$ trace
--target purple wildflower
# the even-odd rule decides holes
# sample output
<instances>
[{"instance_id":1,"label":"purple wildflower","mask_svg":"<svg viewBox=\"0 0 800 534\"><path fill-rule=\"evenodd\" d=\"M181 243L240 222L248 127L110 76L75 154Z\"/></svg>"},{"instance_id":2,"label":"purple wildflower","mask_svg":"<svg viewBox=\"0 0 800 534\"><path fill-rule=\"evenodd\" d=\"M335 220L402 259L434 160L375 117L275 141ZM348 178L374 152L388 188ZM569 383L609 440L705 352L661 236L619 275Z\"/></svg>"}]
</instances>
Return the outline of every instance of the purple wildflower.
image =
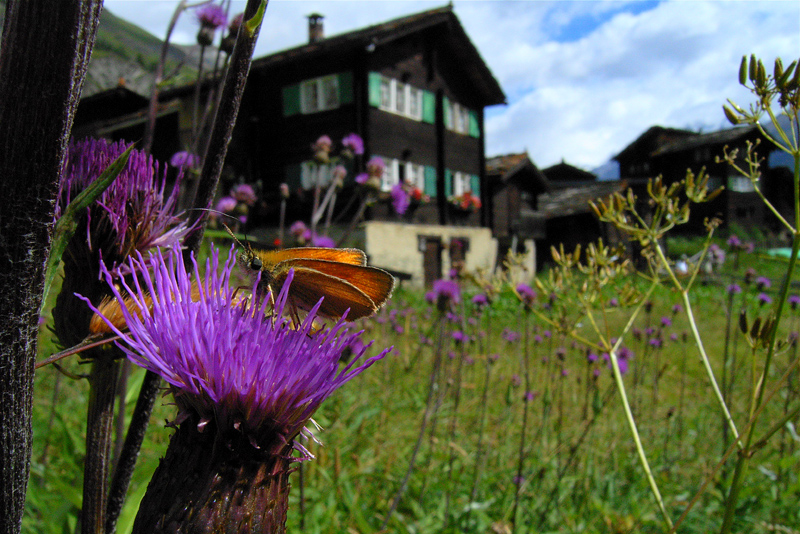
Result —
<instances>
[{"instance_id":1,"label":"purple wildflower","mask_svg":"<svg viewBox=\"0 0 800 534\"><path fill-rule=\"evenodd\" d=\"M88 220L84 232L90 251L102 248L103 258L107 261L120 260L137 250L142 251L158 246L176 247L188 231L185 225L172 212L177 200L177 187L165 198L166 169L150 156L137 150L133 150L126 166L111 185L87 211ZM127 147L123 140L112 144L105 140L86 139L80 142L71 143L66 164L59 185L59 201L56 206L55 219L59 218L71 200L96 180L99 176ZM113 251L106 248L109 239L114 243Z\"/></svg>"},{"instance_id":2,"label":"purple wildflower","mask_svg":"<svg viewBox=\"0 0 800 534\"><path fill-rule=\"evenodd\" d=\"M316 247L331 248L335 248L336 244L334 240L328 236L320 235L312 235L311 242L312 246Z\"/></svg>"},{"instance_id":3,"label":"purple wildflower","mask_svg":"<svg viewBox=\"0 0 800 534\"><path fill-rule=\"evenodd\" d=\"M363 139L359 135L355 133L351 133L343 138L341 142L342 146L348 151L352 154L356 155L360 155L364 153L364 146Z\"/></svg>"},{"instance_id":4,"label":"purple wildflower","mask_svg":"<svg viewBox=\"0 0 800 534\"><path fill-rule=\"evenodd\" d=\"M587 356L587 358L588 362L592 363L597 361L599 358L599 357L596 353L590 352Z\"/></svg>"},{"instance_id":5,"label":"purple wildflower","mask_svg":"<svg viewBox=\"0 0 800 534\"><path fill-rule=\"evenodd\" d=\"M518 296L526 308L531 308L537 296L535 292L529 285L525 284L519 284L516 288L516 292Z\"/></svg>"},{"instance_id":6,"label":"purple wildflower","mask_svg":"<svg viewBox=\"0 0 800 534\"><path fill-rule=\"evenodd\" d=\"M444 311L450 307L460 302L460 288L457 282L450 280L441 279L434 281L432 288L433 297L440 311Z\"/></svg>"},{"instance_id":7,"label":"purple wildflower","mask_svg":"<svg viewBox=\"0 0 800 534\"><path fill-rule=\"evenodd\" d=\"M170 165L180 169L187 169L185 168L195 169L199 167L200 161L199 156L187 151L178 151L170 159Z\"/></svg>"},{"instance_id":8,"label":"purple wildflower","mask_svg":"<svg viewBox=\"0 0 800 534\"><path fill-rule=\"evenodd\" d=\"M289 230L291 234L297 237L301 236L308 230L307 227L303 221L298 220L291 225Z\"/></svg>"},{"instance_id":9,"label":"purple wildflower","mask_svg":"<svg viewBox=\"0 0 800 534\"><path fill-rule=\"evenodd\" d=\"M196 17L201 26L216 29L227 24L227 18L224 10L221 5L213 4L208 4L198 9L196 13Z\"/></svg>"},{"instance_id":10,"label":"purple wildflower","mask_svg":"<svg viewBox=\"0 0 800 534\"><path fill-rule=\"evenodd\" d=\"M683 308L681 304L677 303L676 304L672 306L672 313L676 315L682 312L683 310Z\"/></svg>"},{"instance_id":11,"label":"purple wildflower","mask_svg":"<svg viewBox=\"0 0 800 534\"><path fill-rule=\"evenodd\" d=\"M229 213L233 212L236 208L238 204L237 200L229 195L224 197L220 198L215 207L216 210L225 213Z\"/></svg>"},{"instance_id":12,"label":"purple wildflower","mask_svg":"<svg viewBox=\"0 0 800 534\"><path fill-rule=\"evenodd\" d=\"M727 243L728 245L733 248L737 248L741 246L741 241L737 235L733 234L728 238Z\"/></svg>"},{"instance_id":13,"label":"purple wildflower","mask_svg":"<svg viewBox=\"0 0 800 534\"><path fill-rule=\"evenodd\" d=\"M609 300L608 305L610 307L618 307L619 305L619 300L615 297L614 297Z\"/></svg>"},{"instance_id":14,"label":"purple wildflower","mask_svg":"<svg viewBox=\"0 0 800 534\"><path fill-rule=\"evenodd\" d=\"M761 291L765 289L767 289L771 287L771 282L769 278L762 276L758 276L760 277L757 277L755 282L758 290Z\"/></svg>"},{"instance_id":15,"label":"purple wildflower","mask_svg":"<svg viewBox=\"0 0 800 534\"><path fill-rule=\"evenodd\" d=\"M738 294L742 292L742 287L735 283L732 283L727 286L726 290L728 294L733 295Z\"/></svg>"},{"instance_id":16,"label":"purple wildflower","mask_svg":"<svg viewBox=\"0 0 800 534\"><path fill-rule=\"evenodd\" d=\"M382 178L383 174L385 170L385 164L382 158L377 156L373 156L367 163L367 171L370 177Z\"/></svg>"},{"instance_id":17,"label":"purple wildflower","mask_svg":"<svg viewBox=\"0 0 800 534\"><path fill-rule=\"evenodd\" d=\"M758 295L757 299L758 299L760 305L764 305L773 303L772 302L772 298L768 295L767 294L762 292Z\"/></svg>"},{"instance_id":18,"label":"purple wildflower","mask_svg":"<svg viewBox=\"0 0 800 534\"><path fill-rule=\"evenodd\" d=\"M476 307L481 308L487 305L488 305L488 299L486 295L482 293L478 294L477 294L472 298L472 302Z\"/></svg>"},{"instance_id":19,"label":"purple wildflower","mask_svg":"<svg viewBox=\"0 0 800 534\"><path fill-rule=\"evenodd\" d=\"M337 389L387 354L386 350L356 366L366 347L361 349L350 364L340 370L338 364L343 351L357 343L360 333L349 334L342 319L327 330L315 333L314 322L320 303L315 306L303 322L295 328L288 319L282 318L293 276L292 270L273 307L278 320L266 313L269 299L263 299L260 304L242 303L230 281L231 272L235 267L235 254L231 255L219 272L219 249L212 248L211 257L206 263L206 274L202 277L196 260L192 259L193 276L186 272L180 250L175 249L165 255L160 251L146 260L139 254L128 259L130 268L141 274L142 280L130 285L121 280L124 290L117 287L109 271L103 268L103 276L117 300L130 295L131 305L121 307L129 330L123 332L106 319L107 324L122 340L121 348L134 363L161 375L169 385L182 414L180 421L191 415L199 416L197 428L201 433L208 423L214 423L218 431L245 434L252 444L266 450L281 449L298 435L321 403ZM310 455L298 442L293 445L305 459ZM199 288L199 299L192 296L194 284Z\"/></svg>"},{"instance_id":20,"label":"purple wildflower","mask_svg":"<svg viewBox=\"0 0 800 534\"><path fill-rule=\"evenodd\" d=\"M506 342L510 343L514 343L520 339L520 335L518 332L505 328L502 333L501 336Z\"/></svg>"},{"instance_id":21,"label":"purple wildflower","mask_svg":"<svg viewBox=\"0 0 800 534\"><path fill-rule=\"evenodd\" d=\"M662 327L668 327L672 325L672 321L670 317L666 316L663 316L661 319L661 323Z\"/></svg>"},{"instance_id":22,"label":"purple wildflower","mask_svg":"<svg viewBox=\"0 0 800 534\"><path fill-rule=\"evenodd\" d=\"M649 345L654 348L660 348L662 345L662 341L660 338L656 337L655 338L651 338L649 341Z\"/></svg>"},{"instance_id":23,"label":"purple wildflower","mask_svg":"<svg viewBox=\"0 0 800 534\"><path fill-rule=\"evenodd\" d=\"M399 215L405 214L410 204L410 199L402 184L398 183L392 187L390 194L392 206L395 212Z\"/></svg>"},{"instance_id":24,"label":"purple wildflower","mask_svg":"<svg viewBox=\"0 0 800 534\"><path fill-rule=\"evenodd\" d=\"M469 336L463 332L461 331L454 331L452 334L452 339L457 343L465 343L469 341Z\"/></svg>"},{"instance_id":25,"label":"purple wildflower","mask_svg":"<svg viewBox=\"0 0 800 534\"><path fill-rule=\"evenodd\" d=\"M249 206L253 206L257 202L257 197L251 185L245 184L239 184L233 188L230 193L232 197L236 198L237 201L245 203Z\"/></svg>"},{"instance_id":26,"label":"purple wildflower","mask_svg":"<svg viewBox=\"0 0 800 534\"><path fill-rule=\"evenodd\" d=\"M527 391L524 396L524 400L527 402L530 402L536 399L537 393L532 391Z\"/></svg>"},{"instance_id":27,"label":"purple wildflower","mask_svg":"<svg viewBox=\"0 0 800 534\"><path fill-rule=\"evenodd\" d=\"M788 302L793 310L796 310L800 304L800 296L796 295L792 295L788 297Z\"/></svg>"}]
</instances>

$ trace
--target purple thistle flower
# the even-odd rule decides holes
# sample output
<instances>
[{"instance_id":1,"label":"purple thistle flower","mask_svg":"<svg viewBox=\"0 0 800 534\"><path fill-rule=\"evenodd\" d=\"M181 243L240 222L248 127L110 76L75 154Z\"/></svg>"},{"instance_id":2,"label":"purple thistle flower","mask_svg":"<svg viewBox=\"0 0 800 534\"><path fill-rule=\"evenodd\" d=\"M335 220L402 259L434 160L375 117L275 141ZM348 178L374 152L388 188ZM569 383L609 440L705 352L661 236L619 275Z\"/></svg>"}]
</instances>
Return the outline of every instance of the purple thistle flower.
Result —
<instances>
[{"instance_id":1,"label":"purple thistle flower","mask_svg":"<svg viewBox=\"0 0 800 534\"><path fill-rule=\"evenodd\" d=\"M668 327L672 325L672 321L670 317L664 316L661 319L661 323L662 327Z\"/></svg>"},{"instance_id":2,"label":"purple thistle flower","mask_svg":"<svg viewBox=\"0 0 800 534\"><path fill-rule=\"evenodd\" d=\"M312 246L316 247L331 248L335 248L336 244L334 240L328 236L320 235L312 235L311 242Z\"/></svg>"},{"instance_id":3,"label":"purple thistle flower","mask_svg":"<svg viewBox=\"0 0 800 534\"><path fill-rule=\"evenodd\" d=\"M505 328L502 333L501 336L506 342L510 343L514 343L520 339L520 335L518 332Z\"/></svg>"},{"instance_id":4,"label":"purple thistle flower","mask_svg":"<svg viewBox=\"0 0 800 534\"><path fill-rule=\"evenodd\" d=\"M597 361L599 358L599 357L596 353L590 352L587 356L587 358L588 362L592 363Z\"/></svg>"},{"instance_id":5,"label":"purple thistle flower","mask_svg":"<svg viewBox=\"0 0 800 534\"><path fill-rule=\"evenodd\" d=\"M175 249L165 255L160 251L146 260L139 254L128 259L131 270L141 273L142 280L129 285L123 280L119 289L108 270L103 269L103 276L117 300L128 294L132 303L121 307L128 330L122 331L106 320L112 330L122 338L121 348L133 362L162 376L168 384L182 413L180 420L195 415L199 417L198 432L212 422L220 433L234 431L246 435L251 444L268 451L281 449L298 435L321 403L337 389L387 354L388 349L356 366L356 362L371 343L359 350L349 365L340 369L338 363L344 350L356 346L360 333L349 334L342 319L328 329L315 333L314 321L320 302L315 306L303 322L295 328L283 315L293 274L292 270L274 304L275 319L268 313L269 298L258 304L241 302L229 280L235 265L235 255L231 254L220 273L218 249L212 248L211 257L206 263L205 275L201 276L197 262L193 258L193 276L186 272L180 251ZM294 446L306 460L310 454L296 442ZM199 288L199 298L193 298L193 280Z\"/></svg>"},{"instance_id":6,"label":"purple thistle flower","mask_svg":"<svg viewBox=\"0 0 800 534\"><path fill-rule=\"evenodd\" d=\"M537 344L541 344L543 340L542 336L538 334L534 335L534 342Z\"/></svg>"},{"instance_id":7,"label":"purple thistle flower","mask_svg":"<svg viewBox=\"0 0 800 534\"><path fill-rule=\"evenodd\" d=\"M528 308L532 307L537 295L533 289L529 285L525 284L519 284L516 288L516 292L523 304Z\"/></svg>"},{"instance_id":8,"label":"purple thistle flower","mask_svg":"<svg viewBox=\"0 0 800 534\"><path fill-rule=\"evenodd\" d=\"M726 290L728 294L733 295L738 294L742 292L742 287L735 283L732 283L727 286Z\"/></svg>"},{"instance_id":9,"label":"purple thistle flower","mask_svg":"<svg viewBox=\"0 0 800 534\"><path fill-rule=\"evenodd\" d=\"M187 169L185 168L195 169L199 167L200 161L199 156L187 151L178 151L170 159L170 165L180 169Z\"/></svg>"},{"instance_id":10,"label":"purple thistle flower","mask_svg":"<svg viewBox=\"0 0 800 534\"><path fill-rule=\"evenodd\" d=\"M536 399L537 393L532 391L527 391L524 396L524 400L527 402L530 402Z\"/></svg>"},{"instance_id":11,"label":"purple thistle flower","mask_svg":"<svg viewBox=\"0 0 800 534\"><path fill-rule=\"evenodd\" d=\"M771 282L769 278L762 276L758 276L760 277L757 277L755 282L758 290L760 291L771 287Z\"/></svg>"},{"instance_id":12,"label":"purple thistle flower","mask_svg":"<svg viewBox=\"0 0 800 534\"><path fill-rule=\"evenodd\" d=\"M224 9L220 5L214 4L209 4L199 8L196 12L196 17L201 26L213 29L226 25L227 19Z\"/></svg>"},{"instance_id":13,"label":"purple thistle flower","mask_svg":"<svg viewBox=\"0 0 800 534\"><path fill-rule=\"evenodd\" d=\"M544 337L550 339L552 335L551 331L547 330L544 330L542 334L543 334Z\"/></svg>"},{"instance_id":14,"label":"purple thistle flower","mask_svg":"<svg viewBox=\"0 0 800 534\"><path fill-rule=\"evenodd\" d=\"M463 332L461 331L454 331L452 334L452 339L457 343L465 343L469 341L469 336Z\"/></svg>"},{"instance_id":15,"label":"purple thistle flower","mask_svg":"<svg viewBox=\"0 0 800 534\"><path fill-rule=\"evenodd\" d=\"M460 302L460 287L458 283L452 280L441 279L434 281L432 288L433 298L436 303L439 310L444 311L450 307ZM426 300L428 297L426 294Z\"/></svg>"},{"instance_id":16,"label":"purple thistle flower","mask_svg":"<svg viewBox=\"0 0 800 534\"><path fill-rule=\"evenodd\" d=\"M653 347L654 348L660 348L662 345L662 341L661 339L656 337L657 338L651 338L649 341L649 345Z\"/></svg>"},{"instance_id":17,"label":"purple thistle flower","mask_svg":"<svg viewBox=\"0 0 800 534\"><path fill-rule=\"evenodd\" d=\"M674 342L677 342L679 338L677 333L671 333L669 337L670 340Z\"/></svg>"},{"instance_id":18,"label":"purple thistle flower","mask_svg":"<svg viewBox=\"0 0 800 534\"><path fill-rule=\"evenodd\" d=\"M800 296L796 295L792 295L788 297L788 302L793 310L796 310L800 304Z\"/></svg>"},{"instance_id":19,"label":"purple thistle flower","mask_svg":"<svg viewBox=\"0 0 800 534\"><path fill-rule=\"evenodd\" d=\"M677 303L676 304L672 306L672 313L677 315L683 311L683 308L681 304Z\"/></svg>"},{"instance_id":20,"label":"purple thistle flower","mask_svg":"<svg viewBox=\"0 0 800 534\"><path fill-rule=\"evenodd\" d=\"M773 303L772 302L772 298L768 295L767 294L762 292L758 295L757 299L758 299L760 305L764 305Z\"/></svg>"},{"instance_id":21,"label":"purple thistle flower","mask_svg":"<svg viewBox=\"0 0 800 534\"><path fill-rule=\"evenodd\" d=\"M733 248L737 248L741 246L741 241L737 235L733 234L728 238L727 243L728 245Z\"/></svg>"},{"instance_id":22,"label":"purple thistle flower","mask_svg":"<svg viewBox=\"0 0 800 534\"><path fill-rule=\"evenodd\" d=\"M355 133L351 133L343 138L341 143L344 148L350 152L355 155L360 155L364 153L364 146L363 139L359 135Z\"/></svg>"},{"instance_id":23,"label":"purple thistle flower","mask_svg":"<svg viewBox=\"0 0 800 534\"><path fill-rule=\"evenodd\" d=\"M488 299L486 295L482 293L478 294L477 294L472 298L472 302L476 307L480 308L484 306L488 305Z\"/></svg>"},{"instance_id":24,"label":"purple thistle flower","mask_svg":"<svg viewBox=\"0 0 800 534\"><path fill-rule=\"evenodd\" d=\"M609 300L608 305L610 307L618 307L619 305L619 300L615 297L614 297Z\"/></svg>"},{"instance_id":25,"label":"purple thistle flower","mask_svg":"<svg viewBox=\"0 0 800 534\"><path fill-rule=\"evenodd\" d=\"M245 203L249 206L253 206L257 202L257 197L251 185L245 184L238 184L232 189L230 193L237 201Z\"/></svg>"},{"instance_id":26,"label":"purple thistle flower","mask_svg":"<svg viewBox=\"0 0 800 534\"><path fill-rule=\"evenodd\" d=\"M297 237L302 236L308 229L303 221L298 220L291 225L289 230L291 234Z\"/></svg>"},{"instance_id":27,"label":"purple thistle flower","mask_svg":"<svg viewBox=\"0 0 800 534\"><path fill-rule=\"evenodd\" d=\"M229 195L224 197L220 198L215 207L216 210L225 213L229 213L233 212L236 208L238 204L237 200Z\"/></svg>"},{"instance_id":28,"label":"purple thistle flower","mask_svg":"<svg viewBox=\"0 0 800 534\"><path fill-rule=\"evenodd\" d=\"M392 206L395 212L399 215L405 214L410 204L410 198L402 184L398 183L392 187L390 194Z\"/></svg>"},{"instance_id":29,"label":"purple thistle flower","mask_svg":"<svg viewBox=\"0 0 800 534\"><path fill-rule=\"evenodd\" d=\"M165 198L166 169L150 156L137 150L133 150L127 165L111 185L87 211L86 240L90 250L102 249L103 256L106 261L120 260L136 251L144 251L155 246L170 247L178 246L188 230L185 224L172 213L177 200L177 187ZM88 187L127 147L123 140L112 144L105 140L86 139L80 142L71 143L59 185L59 199L55 211L55 219L59 218L73 197ZM113 251L106 246L110 239L112 243Z\"/></svg>"}]
</instances>

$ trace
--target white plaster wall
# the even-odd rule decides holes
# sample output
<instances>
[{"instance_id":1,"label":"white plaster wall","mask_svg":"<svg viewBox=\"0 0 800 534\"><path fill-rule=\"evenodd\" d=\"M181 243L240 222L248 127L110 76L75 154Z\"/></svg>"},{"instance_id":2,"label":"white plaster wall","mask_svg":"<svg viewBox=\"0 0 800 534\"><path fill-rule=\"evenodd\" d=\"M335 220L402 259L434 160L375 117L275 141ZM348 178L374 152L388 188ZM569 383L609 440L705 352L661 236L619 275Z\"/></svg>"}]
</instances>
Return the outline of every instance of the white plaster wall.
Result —
<instances>
[{"instance_id":1,"label":"white plaster wall","mask_svg":"<svg viewBox=\"0 0 800 534\"><path fill-rule=\"evenodd\" d=\"M468 238L470 243L465 259L466 269L472 271L480 269L489 271L495 267L497 252L497 241L492 237L490 228L429 225L423 225L378 221L372 221L363 224L365 252L369 255L371 265L409 273L413 276L410 285L420 288L424 283L423 254L419 249L419 236L437 236L441 238L444 249L442 253L442 276L446 276L450 268L450 259L447 248L451 238Z\"/></svg>"}]
</instances>

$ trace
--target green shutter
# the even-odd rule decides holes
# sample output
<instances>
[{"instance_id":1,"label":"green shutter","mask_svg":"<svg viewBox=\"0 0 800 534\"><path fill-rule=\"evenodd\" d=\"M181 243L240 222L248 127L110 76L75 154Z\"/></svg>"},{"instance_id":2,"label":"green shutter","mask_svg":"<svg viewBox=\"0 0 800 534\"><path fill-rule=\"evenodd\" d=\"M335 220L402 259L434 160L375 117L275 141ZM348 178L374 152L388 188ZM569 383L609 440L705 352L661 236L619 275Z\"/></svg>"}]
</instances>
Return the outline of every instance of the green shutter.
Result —
<instances>
[{"instance_id":1,"label":"green shutter","mask_svg":"<svg viewBox=\"0 0 800 534\"><path fill-rule=\"evenodd\" d=\"M379 107L381 103L381 80L382 76L376 72L370 72L368 79L369 106Z\"/></svg>"},{"instance_id":2,"label":"green shutter","mask_svg":"<svg viewBox=\"0 0 800 534\"><path fill-rule=\"evenodd\" d=\"M302 171L301 164L297 163L286 165L284 170L285 174L285 183L288 185L290 192L296 191L297 189L301 187L301 179Z\"/></svg>"},{"instance_id":3,"label":"green shutter","mask_svg":"<svg viewBox=\"0 0 800 534\"><path fill-rule=\"evenodd\" d=\"M452 119L451 114L451 107L449 99L445 96L443 99L443 111L444 111L443 115L445 127L449 129L453 129Z\"/></svg>"},{"instance_id":4,"label":"green shutter","mask_svg":"<svg viewBox=\"0 0 800 534\"><path fill-rule=\"evenodd\" d=\"M452 173L449 169L445 169L445 197L450 198L453 194L453 178Z\"/></svg>"},{"instance_id":5,"label":"green shutter","mask_svg":"<svg viewBox=\"0 0 800 534\"><path fill-rule=\"evenodd\" d=\"M346 72L338 73L339 105L351 104L353 101L353 76L352 72L348 71Z\"/></svg>"},{"instance_id":6,"label":"green shutter","mask_svg":"<svg viewBox=\"0 0 800 534\"><path fill-rule=\"evenodd\" d=\"M427 123L434 124L435 122L435 117L436 99L435 94L429 91L423 91L422 116L422 120Z\"/></svg>"},{"instance_id":7,"label":"green shutter","mask_svg":"<svg viewBox=\"0 0 800 534\"><path fill-rule=\"evenodd\" d=\"M436 169L433 167L425 166L424 171L424 194L425 194L432 198L437 198L437 190Z\"/></svg>"},{"instance_id":8,"label":"green shutter","mask_svg":"<svg viewBox=\"0 0 800 534\"><path fill-rule=\"evenodd\" d=\"M477 112L473 111L474 110L469 110L469 135L476 138L480 137L480 131Z\"/></svg>"},{"instance_id":9,"label":"green shutter","mask_svg":"<svg viewBox=\"0 0 800 534\"><path fill-rule=\"evenodd\" d=\"M480 197L480 177L476 175L472 175L471 178L471 191L473 196Z\"/></svg>"},{"instance_id":10,"label":"green shutter","mask_svg":"<svg viewBox=\"0 0 800 534\"><path fill-rule=\"evenodd\" d=\"M286 117L300 113L300 84L294 84L296 85L285 86L282 91L283 103L283 115Z\"/></svg>"}]
</instances>

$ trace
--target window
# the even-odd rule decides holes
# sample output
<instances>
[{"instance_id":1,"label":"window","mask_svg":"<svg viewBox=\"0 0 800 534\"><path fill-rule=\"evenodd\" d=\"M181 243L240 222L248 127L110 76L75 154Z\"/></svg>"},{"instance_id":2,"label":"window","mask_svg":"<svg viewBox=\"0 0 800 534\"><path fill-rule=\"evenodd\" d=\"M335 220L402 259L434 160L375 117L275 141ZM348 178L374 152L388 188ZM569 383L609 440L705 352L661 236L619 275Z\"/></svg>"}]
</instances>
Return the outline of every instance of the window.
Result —
<instances>
[{"instance_id":1,"label":"window","mask_svg":"<svg viewBox=\"0 0 800 534\"><path fill-rule=\"evenodd\" d=\"M301 164L301 185L303 189L307 190L315 188L318 183L322 187L327 187L331 181L334 167L331 165L327 165L321 166L311 161L306 161Z\"/></svg>"},{"instance_id":2,"label":"window","mask_svg":"<svg viewBox=\"0 0 800 534\"><path fill-rule=\"evenodd\" d=\"M302 82L300 87L301 97L301 113L306 114L333 109L339 107L339 96L338 77L334 75L312 79Z\"/></svg>"},{"instance_id":3,"label":"window","mask_svg":"<svg viewBox=\"0 0 800 534\"><path fill-rule=\"evenodd\" d=\"M749 177L738 175L729 176L727 180L727 187L730 191L744 193L750 192L754 192L755 188L752 182Z\"/></svg>"},{"instance_id":4,"label":"window","mask_svg":"<svg viewBox=\"0 0 800 534\"><path fill-rule=\"evenodd\" d=\"M388 158L382 158L386 166L383 176L381 191L390 191L396 185L402 181L420 189L424 191L425 183L425 166L409 162L404 162L396 159Z\"/></svg>"},{"instance_id":5,"label":"window","mask_svg":"<svg viewBox=\"0 0 800 534\"><path fill-rule=\"evenodd\" d=\"M445 124L448 128L459 133L468 134L469 132L469 110L466 108L456 103L452 103L449 118L449 124Z\"/></svg>"},{"instance_id":6,"label":"window","mask_svg":"<svg viewBox=\"0 0 800 534\"><path fill-rule=\"evenodd\" d=\"M471 190L471 176L465 173L459 172L453 172L453 192L454 196L460 196L466 192Z\"/></svg>"},{"instance_id":7,"label":"window","mask_svg":"<svg viewBox=\"0 0 800 534\"><path fill-rule=\"evenodd\" d=\"M380 109L405 116L417 120L422 120L422 109L423 91L419 89L393 79L381 77L380 82Z\"/></svg>"}]
</instances>

